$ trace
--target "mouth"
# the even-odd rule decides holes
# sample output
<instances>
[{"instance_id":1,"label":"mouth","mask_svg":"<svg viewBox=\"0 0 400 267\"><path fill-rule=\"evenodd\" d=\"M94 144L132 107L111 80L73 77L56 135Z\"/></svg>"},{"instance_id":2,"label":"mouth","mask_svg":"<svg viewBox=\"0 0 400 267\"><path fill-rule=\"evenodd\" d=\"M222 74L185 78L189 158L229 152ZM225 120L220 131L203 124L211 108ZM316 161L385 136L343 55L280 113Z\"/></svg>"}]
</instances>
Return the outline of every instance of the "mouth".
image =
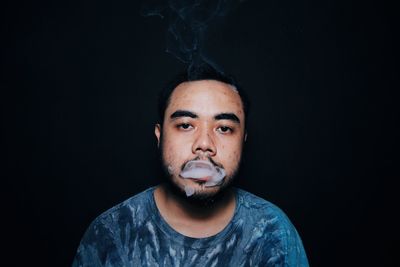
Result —
<instances>
[{"instance_id":1,"label":"mouth","mask_svg":"<svg viewBox=\"0 0 400 267\"><path fill-rule=\"evenodd\" d=\"M207 176L197 177L183 177L180 175L178 176L182 179L184 179L191 180L195 182L201 182L201 183L209 181L211 178L212 180L212 176L206 175Z\"/></svg>"},{"instance_id":2,"label":"mouth","mask_svg":"<svg viewBox=\"0 0 400 267\"><path fill-rule=\"evenodd\" d=\"M188 162L183 166L182 167L182 171L186 169L198 168L202 169L206 169L211 170L216 167L213 163L207 160L193 160Z\"/></svg>"},{"instance_id":3,"label":"mouth","mask_svg":"<svg viewBox=\"0 0 400 267\"><path fill-rule=\"evenodd\" d=\"M208 162L197 161L199 162L196 162L196 167L199 168L211 169L215 166L210 165L212 164Z\"/></svg>"},{"instance_id":4,"label":"mouth","mask_svg":"<svg viewBox=\"0 0 400 267\"><path fill-rule=\"evenodd\" d=\"M225 176L225 171L221 168L214 166L211 162L202 160L195 160L187 163L184 167L179 176L184 179L188 179L193 181L197 183L208 187L213 186L220 184Z\"/></svg>"}]
</instances>

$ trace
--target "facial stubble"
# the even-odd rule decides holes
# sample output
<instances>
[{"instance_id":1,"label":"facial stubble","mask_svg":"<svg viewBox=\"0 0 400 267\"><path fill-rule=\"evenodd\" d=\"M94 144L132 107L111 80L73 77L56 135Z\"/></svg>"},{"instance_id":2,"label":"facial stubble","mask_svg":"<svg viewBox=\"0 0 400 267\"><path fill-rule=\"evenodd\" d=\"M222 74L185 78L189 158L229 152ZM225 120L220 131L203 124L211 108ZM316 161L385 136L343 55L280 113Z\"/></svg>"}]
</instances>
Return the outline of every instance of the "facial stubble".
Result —
<instances>
[{"instance_id":1,"label":"facial stubble","mask_svg":"<svg viewBox=\"0 0 400 267\"><path fill-rule=\"evenodd\" d=\"M241 162L241 158L240 156L236 166L232 174L228 176L224 177L222 183L212 187L218 187L218 190L211 192L207 192L203 191L195 190L194 194L188 197L184 189L179 186L174 180L173 175L173 171L164 158L163 147L164 142L163 138L163 134L160 134L159 153L159 157L164 177L163 181L164 180L169 191L176 197L182 201L184 201L196 206L203 207L208 207L220 202L225 197L232 187L232 183L235 179L239 170ZM217 163L211 158L207 158L214 166L223 167L222 165ZM180 166L180 171L184 168L185 164L189 161L199 159L197 156L192 159L185 162ZM204 183L200 182L195 182L197 183L204 188ZM179 177L176 179L184 179Z\"/></svg>"}]
</instances>

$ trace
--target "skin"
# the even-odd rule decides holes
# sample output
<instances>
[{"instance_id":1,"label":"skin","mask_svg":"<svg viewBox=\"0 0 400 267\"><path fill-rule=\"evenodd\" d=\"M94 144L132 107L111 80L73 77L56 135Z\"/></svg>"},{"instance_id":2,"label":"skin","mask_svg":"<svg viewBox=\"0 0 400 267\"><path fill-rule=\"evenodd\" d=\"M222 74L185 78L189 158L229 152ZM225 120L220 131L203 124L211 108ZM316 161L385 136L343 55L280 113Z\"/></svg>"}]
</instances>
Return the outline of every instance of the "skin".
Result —
<instances>
[{"instance_id":1,"label":"skin","mask_svg":"<svg viewBox=\"0 0 400 267\"><path fill-rule=\"evenodd\" d=\"M162 156L164 164L168 167L171 181L182 191L186 185L195 189L195 197L211 197L219 193L221 189L230 183L239 166L244 142L246 138L244 113L241 99L234 87L218 81L210 80L202 80L200 81L186 82L177 86L171 95L169 104L166 110L162 128L158 123L155 127L155 133L158 143L162 145ZM197 206L172 192L167 185L160 185L156 190L154 195L157 206L161 214L168 224L178 232L187 236L200 238L214 235L223 230L232 218L236 204L234 194L230 190L209 207ZM183 178L179 175L184 164L192 159L211 160L219 166L224 168L226 175L221 185L206 188L203 183L197 180Z\"/></svg>"}]
</instances>

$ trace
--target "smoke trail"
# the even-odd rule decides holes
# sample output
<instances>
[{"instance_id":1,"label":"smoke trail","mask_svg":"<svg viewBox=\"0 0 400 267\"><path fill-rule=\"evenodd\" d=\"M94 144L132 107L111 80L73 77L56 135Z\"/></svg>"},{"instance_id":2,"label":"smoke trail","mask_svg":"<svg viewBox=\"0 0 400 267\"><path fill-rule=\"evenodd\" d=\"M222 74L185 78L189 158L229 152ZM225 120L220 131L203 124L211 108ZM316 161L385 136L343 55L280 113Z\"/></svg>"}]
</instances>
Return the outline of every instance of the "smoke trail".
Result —
<instances>
[{"instance_id":1,"label":"smoke trail","mask_svg":"<svg viewBox=\"0 0 400 267\"><path fill-rule=\"evenodd\" d=\"M143 16L159 16L160 18L168 20L168 26L166 36L166 51L188 65L188 74L189 78L197 68L204 64L209 65L221 71L212 60L206 57L204 49L207 40L207 31L210 25L225 17L229 11L241 1L237 0L170 0L159 3L154 2L145 4L142 9Z\"/></svg>"}]
</instances>

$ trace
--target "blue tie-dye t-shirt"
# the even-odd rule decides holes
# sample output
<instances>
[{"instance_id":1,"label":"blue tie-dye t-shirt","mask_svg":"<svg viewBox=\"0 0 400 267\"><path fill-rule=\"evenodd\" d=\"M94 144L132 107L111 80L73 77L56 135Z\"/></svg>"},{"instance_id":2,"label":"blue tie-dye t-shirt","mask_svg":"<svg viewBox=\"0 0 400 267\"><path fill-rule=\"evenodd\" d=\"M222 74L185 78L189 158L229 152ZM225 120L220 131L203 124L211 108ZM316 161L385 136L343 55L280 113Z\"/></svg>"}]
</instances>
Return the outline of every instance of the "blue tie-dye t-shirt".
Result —
<instances>
[{"instance_id":1,"label":"blue tie-dye t-shirt","mask_svg":"<svg viewBox=\"0 0 400 267\"><path fill-rule=\"evenodd\" d=\"M236 206L233 218L227 226L219 233L213 236L205 238L193 238L184 236L171 228L161 216L156 206L153 194L155 188L153 187L125 201L105 212L92 222L82 239L72 267L85 266L195 266L201 267L212 266L308 266L306 255L300 238L296 230L284 213L271 203L243 190L235 189L236 195Z\"/></svg>"}]
</instances>

